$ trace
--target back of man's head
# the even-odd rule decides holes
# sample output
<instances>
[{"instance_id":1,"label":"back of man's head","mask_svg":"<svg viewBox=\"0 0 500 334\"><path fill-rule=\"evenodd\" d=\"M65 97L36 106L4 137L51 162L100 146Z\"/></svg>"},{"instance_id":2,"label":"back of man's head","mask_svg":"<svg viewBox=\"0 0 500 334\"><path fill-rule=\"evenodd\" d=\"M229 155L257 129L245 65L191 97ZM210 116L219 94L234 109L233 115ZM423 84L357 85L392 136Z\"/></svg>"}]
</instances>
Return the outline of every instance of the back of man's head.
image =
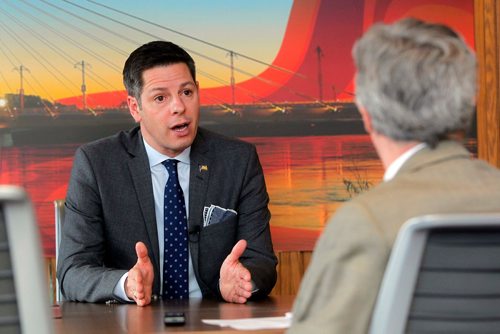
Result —
<instances>
[{"instance_id":1,"label":"back of man's head","mask_svg":"<svg viewBox=\"0 0 500 334\"><path fill-rule=\"evenodd\" d=\"M474 54L459 35L445 25L428 23L408 17L393 24L377 24L372 27L354 44L353 55L357 69L356 80L356 100L371 116L373 130L396 141L415 141L426 142L433 147L440 140L455 132L467 129L473 116L476 91L476 62Z\"/></svg>"}]
</instances>

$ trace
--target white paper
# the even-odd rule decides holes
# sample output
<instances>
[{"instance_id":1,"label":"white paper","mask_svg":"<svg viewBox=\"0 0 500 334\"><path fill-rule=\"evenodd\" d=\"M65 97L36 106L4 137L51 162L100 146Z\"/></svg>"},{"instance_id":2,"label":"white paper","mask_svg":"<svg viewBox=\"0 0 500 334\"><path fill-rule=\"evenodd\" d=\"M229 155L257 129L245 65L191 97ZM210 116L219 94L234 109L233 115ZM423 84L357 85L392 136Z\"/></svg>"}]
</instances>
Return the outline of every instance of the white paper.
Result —
<instances>
[{"instance_id":1,"label":"white paper","mask_svg":"<svg viewBox=\"0 0 500 334\"><path fill-rule=\"evenodd\" d=\"M291 313L287 313L284 317L271 317L253 318L231 319L202 319L202 322L208 324L213 325L217 325L221 327L230 327L234 329L241 330L251 330L274 329L285 329L290 327L292 318Z\"/></svg>"}]
</instances>

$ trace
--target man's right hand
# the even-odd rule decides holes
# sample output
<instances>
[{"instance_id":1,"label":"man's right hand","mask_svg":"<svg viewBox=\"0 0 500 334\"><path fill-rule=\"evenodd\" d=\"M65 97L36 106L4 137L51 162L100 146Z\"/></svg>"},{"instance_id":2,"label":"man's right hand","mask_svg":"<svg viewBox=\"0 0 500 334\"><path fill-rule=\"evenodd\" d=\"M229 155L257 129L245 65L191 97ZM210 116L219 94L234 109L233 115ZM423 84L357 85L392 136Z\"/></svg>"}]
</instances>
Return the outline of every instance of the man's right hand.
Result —
<instances>
[{"instance_id":1,"label":"man's right hand","mask_svg":"<svg viewBox=\"0 0 500 334\"><path fill-rule=\"evenodd\" d=\"M125 291L129 299L134 300L138 306L147 306L151 301L152 291L152 287L154 276L153 266L148 254L147 248L143 242L137 242L135 247L137 256L137 262L133 268L128 272L128 276L125 283Z\"/></svg>"}]
</instances>

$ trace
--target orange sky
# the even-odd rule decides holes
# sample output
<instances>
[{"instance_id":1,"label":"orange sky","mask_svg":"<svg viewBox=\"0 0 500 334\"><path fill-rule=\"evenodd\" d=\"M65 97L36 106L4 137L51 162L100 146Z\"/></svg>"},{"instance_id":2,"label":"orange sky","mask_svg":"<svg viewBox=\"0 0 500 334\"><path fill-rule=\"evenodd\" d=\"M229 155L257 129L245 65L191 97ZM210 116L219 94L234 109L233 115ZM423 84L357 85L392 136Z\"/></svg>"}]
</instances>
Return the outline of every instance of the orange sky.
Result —
<instances>
[{"instance_id":1,"label":"orange sky","mask_svg":"<svg viewBox=\"0 0 500 334\"><path fill-rule=\"evenodd\" d=\"M263 0L241 3L227 0L178 2L145 0L140 2L106 1L106 5L154 23L150 24L112 10L80 0L73 5L62 2L46 3L34 1L24 2L2 2L0 9L0 96L9 93L18 93L21 81L19 69L23 66L23 82L25 94L42 96L50 101L80 94L82 79L81 62L86 63L86 79L87 93L115 90L122 90L121 70L127 55L139 45L154 39L164 39L171 40L189 50L196 62L199 70L199 80L202 87L211 87L229 83L230 78L229 59L227 52L172 32L172 29L216 45L260 60L271 64L279 48L293 0L267 1ZM267 66L237 56L234 60L236 67L255 76ZM235 78L238 82L249 78L247 74L235 72Z\"/></svg>"}]
</instances>

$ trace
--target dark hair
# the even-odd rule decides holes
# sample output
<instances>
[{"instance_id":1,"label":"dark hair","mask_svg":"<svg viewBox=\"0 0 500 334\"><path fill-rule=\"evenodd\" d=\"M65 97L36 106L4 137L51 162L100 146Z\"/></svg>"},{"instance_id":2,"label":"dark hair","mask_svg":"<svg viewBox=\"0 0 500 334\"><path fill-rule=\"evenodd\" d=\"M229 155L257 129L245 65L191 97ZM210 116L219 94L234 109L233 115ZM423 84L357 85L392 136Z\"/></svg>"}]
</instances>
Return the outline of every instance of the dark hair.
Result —
<instances>
[{"instance_id":1,"label":"dark hair","mask_svg":"<svg viewBox=\"0 0 500 334\"><path fill-rule=\"evenodd\" d=\"M143 86L143 72L151 68L158 66L164 66L179 63L183 63L187 65L194 81L196 81L195 64L193 59L184 49L173 43L165 41L153 41L141 46L131 53L125 63L123 71L123 82L127 91L128 95L136 98L140 106L141 103L140 98Z\"/></svg>"}]
</instances>

